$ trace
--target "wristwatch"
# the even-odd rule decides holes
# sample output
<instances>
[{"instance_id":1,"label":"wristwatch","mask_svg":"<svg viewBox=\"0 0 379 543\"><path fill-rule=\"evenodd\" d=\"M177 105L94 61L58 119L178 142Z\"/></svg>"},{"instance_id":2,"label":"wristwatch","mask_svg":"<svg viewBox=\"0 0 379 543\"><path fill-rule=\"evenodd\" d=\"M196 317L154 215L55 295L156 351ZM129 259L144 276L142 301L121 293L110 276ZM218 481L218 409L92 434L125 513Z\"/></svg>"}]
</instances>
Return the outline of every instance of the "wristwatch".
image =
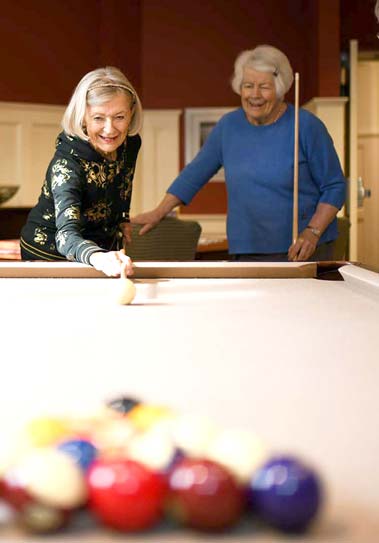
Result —
<instances>
[{"instance_id":1,"label":"wristwatch","mask_svg":"<svg viewBox=\"0 0 379 543\"><path fill-rule=\"evenodd\" d=\"M320 238L321 234L321 231L318 229L310 225L306 226L306 229L309 229L316 237Z\"/></svg>"}]
</instances>

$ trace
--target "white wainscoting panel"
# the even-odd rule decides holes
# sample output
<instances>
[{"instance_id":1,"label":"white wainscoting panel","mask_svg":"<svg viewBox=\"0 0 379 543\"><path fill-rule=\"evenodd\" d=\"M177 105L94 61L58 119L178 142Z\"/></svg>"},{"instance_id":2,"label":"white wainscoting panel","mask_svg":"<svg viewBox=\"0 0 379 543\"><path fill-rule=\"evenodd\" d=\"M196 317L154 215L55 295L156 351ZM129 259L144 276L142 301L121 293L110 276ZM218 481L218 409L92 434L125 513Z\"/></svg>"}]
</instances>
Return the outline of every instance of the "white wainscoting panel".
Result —
<instances>
[{"instance_id":1,"label":"white wainscoting panel","mask_svg":"<svg viewBox=\"0 0 379 543\"><path fill-rule=\"evenodd\" d=\"M56 137L61 130L60 124L65 108L61 106L5 102L0 102L0 184L7 185L19 185L20 189L14 197L5 205L13 207L19 206L31 207L36 203L43 183L46 170L54 151Z\"/></svg>"},{"instance_id":2,"label":"white wainscoting panel","mask_svg":"<svg viewBox=\"0 0 379 543\"><path fill-rule=\"evenodd\" d=\"M132 215L151 209L156 206L165 194L168 187L179 173L179 142L180 138L179 123L181 110L144 110L144 122L141 134L142 140L142 147L138 158L133 190L132 207Z\"/></svg>"}]
</instances>

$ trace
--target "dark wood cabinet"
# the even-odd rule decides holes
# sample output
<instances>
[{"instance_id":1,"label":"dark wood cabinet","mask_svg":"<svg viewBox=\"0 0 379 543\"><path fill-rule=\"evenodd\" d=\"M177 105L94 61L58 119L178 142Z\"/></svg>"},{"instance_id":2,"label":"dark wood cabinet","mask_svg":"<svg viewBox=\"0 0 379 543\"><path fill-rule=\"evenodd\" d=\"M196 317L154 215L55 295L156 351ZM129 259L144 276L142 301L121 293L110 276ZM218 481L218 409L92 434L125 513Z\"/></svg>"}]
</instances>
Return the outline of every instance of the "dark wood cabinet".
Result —
<instances>
[{"instance_id":1,"label":"dark wood cabinet","mask_svg":"<svg viewBox=\"0 0 379 543\"><path fill-rule=\"evenodd\" d=\"M29 212L31 208L29 207L0 207L0 239L16 239L20 237L20 231L22 227L25 223Z\"/></svg>"}]
</instances>

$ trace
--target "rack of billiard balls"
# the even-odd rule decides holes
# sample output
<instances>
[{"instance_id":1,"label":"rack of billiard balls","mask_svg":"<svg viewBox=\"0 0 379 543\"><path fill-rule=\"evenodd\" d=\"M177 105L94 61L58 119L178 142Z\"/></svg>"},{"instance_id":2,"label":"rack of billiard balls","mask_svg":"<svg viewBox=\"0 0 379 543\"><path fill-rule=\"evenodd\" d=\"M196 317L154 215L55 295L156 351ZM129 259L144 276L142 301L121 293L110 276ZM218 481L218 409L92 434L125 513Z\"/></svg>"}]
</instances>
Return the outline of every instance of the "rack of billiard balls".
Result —
<instances>
[{"instance_id":1,"label":"rack of billiard balls","mask_svg":"<svg viewBox=\"0 0 379 543\"><path fill-rule=\"evenodd\" d=\"M294 455L270 455L260 439L252 433L239 430L221 430L206 418L174 413L168 408L144 403L125 397L109 401L100 412L88 417L45 417L33 419L25 425L7 453L0 454L0 501L7 506L11 521L34 533L47 533L65 530L79 513L86 511L99 525L127 533L153 529L166 519L174 526L181 526L207 532L220 532L238 527L242 519L267 525L290 534L307 531L319 513L322 501L322 485L316 471Z\"/></svg>"}]
</instances>

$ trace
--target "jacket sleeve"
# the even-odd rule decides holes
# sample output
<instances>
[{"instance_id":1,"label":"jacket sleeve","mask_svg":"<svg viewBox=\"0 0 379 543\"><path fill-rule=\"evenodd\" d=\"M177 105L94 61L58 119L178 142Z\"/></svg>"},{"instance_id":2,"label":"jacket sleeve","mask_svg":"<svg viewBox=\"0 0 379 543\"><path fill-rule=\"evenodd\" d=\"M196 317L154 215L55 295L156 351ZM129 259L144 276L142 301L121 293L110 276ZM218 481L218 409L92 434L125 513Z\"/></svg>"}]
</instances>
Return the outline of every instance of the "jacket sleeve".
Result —
<instances>
[{"instance_id":1,"label":"jacket sleeve","mask_svg":"<svg viewBox=\"0 0 379 543\"><path fill-rule=\"evenodd\" d=\"M84 239L82 235L81 218L81 212L83 192L83 178L80 166L75 161L64 158L57 158L51 165L50 171L52 192L54 200L55 210L56 230L56 243L58 251L69 260L90 264L89 259L94 252L103 251L97 244L89 240Z\"/></svg>"}]
</instances>

